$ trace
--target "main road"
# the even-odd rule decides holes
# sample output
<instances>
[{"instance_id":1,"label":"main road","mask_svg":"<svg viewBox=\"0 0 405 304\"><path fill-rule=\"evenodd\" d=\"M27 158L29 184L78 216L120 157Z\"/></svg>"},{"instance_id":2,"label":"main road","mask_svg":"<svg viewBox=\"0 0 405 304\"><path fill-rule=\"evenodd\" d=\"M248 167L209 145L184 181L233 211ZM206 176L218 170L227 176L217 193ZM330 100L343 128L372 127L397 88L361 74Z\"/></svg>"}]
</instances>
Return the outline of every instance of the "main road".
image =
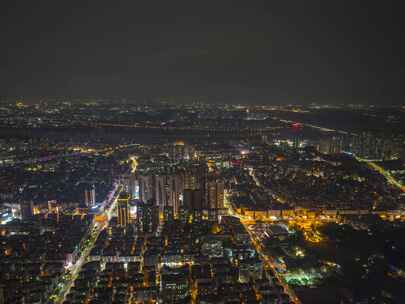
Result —
<instances>
[{"instance_id":1,"label":"main road","mask_svg":"<svg viewBox=\"0 0 405 304\"><path fill-rule=\"evenodd\" d=\"M50 302L57 304L63 303L79 274L82 267L85 263L95 244L100 233L108 224L112 217L116 209L117 201L120 194L123 190L123 187L118 181L114 183L114 187L107 196L107 197L101 204L99 217L106 219L106 222L98 222L95 216L87 232L80 242L78 250L79 257L75 261L75 262L67 266L65 273L60 278L50 297ZM131 161L131 173L135 172L138 165L137 156L130 156L129 161ZM131 146L128 145L124 147Z\"/></svg>"},{"instance_id":2,"label":"main road","mask_svg":"<svg viewBox=\"0 0 405 304\"><path fill-rule=\"evenodd\" d=\"M392 184L393 185L401 190L401 192L405 192L405 185L404 185L393 177L389 172L379 165L373 161L364 159L361 158L356 156L355 158L360 162L365 162L370 168L384 176L388 183Z\"/></svg>"},{"instance_id":3,"label":"main road","mask_svg":"<svg viewBox=\"0 0 405 304\"><path fill-rule=\"evenodd\" d=\"M241 215L234 211L231 203L229 200L229 194L225 190L224 201L224 205L227 210L229 215L239 218L242 224L249 235L253 245L258 253L260 258L264 263L267 269L271 269L279 283L283 288L285 293L289 296L291 301L296 304L300 304L301 302L292 289L278 274L276 267L274 263L274 258L266 253L263 249L263 247L259 240L255 234L249 227L248 223L251 224L252 220L248 217Z\"/></svg>"},{"instance_id":4,"label":"main road","mask_svg":"<svg viewBox=\"0 0 405 304\"><path fill-rule=\"evenodd\" d=\"M105 223L97 222L95 216L87 232L80 242L78 253L78 257L75 262L67 266L64 273L60 278L53 291L50 297L50 302L56 304L63 303L79 274L82 267L86 261L100 233L105 227ZM116 207L117 200L124 187L120 184L116 183L113 190L110 193L100 209L102 210L100 216L104 216L107 220L107 224L112 217L114 211Z\"/></svg>"}]
</instances>

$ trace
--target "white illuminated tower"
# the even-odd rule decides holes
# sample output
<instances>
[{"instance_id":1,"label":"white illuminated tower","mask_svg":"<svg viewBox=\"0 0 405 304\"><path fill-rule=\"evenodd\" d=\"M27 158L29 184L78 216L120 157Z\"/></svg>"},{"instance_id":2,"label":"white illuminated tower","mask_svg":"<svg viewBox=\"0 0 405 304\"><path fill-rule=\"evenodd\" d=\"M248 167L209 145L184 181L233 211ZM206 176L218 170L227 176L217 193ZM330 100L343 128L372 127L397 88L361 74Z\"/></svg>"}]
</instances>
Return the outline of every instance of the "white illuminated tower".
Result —
<instances>
[{"instance_id":1,"label":"white illuminated tower","mask_svg":"<svg viewBox=\"0 0 405 304\"><path fill-rule=\"evenodd\" d=\"M90 207L94 206L96 202L95 197L95 185L93 184L90 189L86 189L84 194L85 196L85 205L88 207Z\"/></svg>"}]
</instances>

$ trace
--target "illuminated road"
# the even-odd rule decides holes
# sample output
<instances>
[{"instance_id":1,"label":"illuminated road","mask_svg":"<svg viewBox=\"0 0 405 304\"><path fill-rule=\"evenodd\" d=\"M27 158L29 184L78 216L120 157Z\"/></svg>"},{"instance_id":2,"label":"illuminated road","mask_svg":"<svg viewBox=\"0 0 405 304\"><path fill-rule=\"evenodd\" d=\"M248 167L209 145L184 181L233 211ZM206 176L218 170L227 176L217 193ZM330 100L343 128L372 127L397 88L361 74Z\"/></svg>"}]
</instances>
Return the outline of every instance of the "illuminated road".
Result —
<instances>
[{"instance_id":1,"label":"illuminated road","mask_svg":"<svg viewBox=\"0 0 405 304\"><path fill-rule=\"evenodd\" d=\"M52 303L63 303L78 276L83 265L86 262L87 258L91 252L100 233L108 224L112 217L116 209L117 200L120 194L123 190L123 186L116 182L112 191L108 194L107 199L103 201L100 210L101 212L99 216L107 218L107 223L97 222L95 216L86 234L83 238L80 244L80 255L76 262L67 268L65 274L63 274L60 280L61 281L56 287L54 292L51 296ZM131 173L133 173L137 170L138 162L136 156L132 156L128 159L131 161ZM126 145L124 146L118 146L117 149L125 148L132 145Z\"/></svg>"},{"instance_id":2,"label":"illuminated road","mask_svg":"<svg viewBox=\"0 0 405 304\"><path fill-rule=\"evenodd\" d=\"M261 259L267 267L271 269L275 276L278 281L283 288L285 293L289 295L290 298L294 303L299 304L301 303L297 296L296 296L294 292L284 280L279 276L275 266L273 257L270 256L264 253L263 248L259 240L254 233L249 228L247 223L251 224L252 220L245 216L241 215L234 211L231 204L229 200L229 195L227 191L225 191L224 196L224 205L227 209L229 215L239 218L246 231L247 231L253 244Z\"/></svg>"},{"instance_id":3,"label":"illuminated road","mask_svg":"<svg viewBox=\"0 0 405 304\"><path fill-rule=\"evenodd\" d=\"M252 230L251 231L245 221L241 220L241 222L246 230L249 234L252 242L256 250L267 267L271 269L276 278L283 288L285 293L289 296L292 301L297 304L301 303L297 296L296 296L294 292L290 287L278 273L272 256L268 255L264 252L263 247L259 240L256 236Z\"/></svg>"},{"instance_id":4,"label":"illuminated road","mask_svg":"<svg viewBox=\"0 0 405 304\"><path fill-rule=\"evenodd\" d=\"M272 198L276 200L281 203L285 203L287 201L279 195L278 195L271 190L272 189L266 188L267 192L268 190L272 197ZM250 169L249 171L249 175L251 176L255 183L258 188L262 187L262 186L259 180L255 174L253 169Z\"/></svg>"},{"instance_id":5,"label":"illuminated road","mask_svg":"<svg viewBox=\"0 0 405 304\"><path fill-rule=\"evenodd\" d=\"M65 272L62 276L53 293L49 299L54 303L63 303L66 297L73 285L83 265L86 261L100 233L105 227L104 223L97 222L94 217L92 224L90 226L88 231L80 243L80 255L74 264L68 266ZM106 217L109 222L116 207L117 199L123 188L120 184L116 184L112 194L110 194L109 198L103 202L102 211L101 215Z\"/></svg>"},{"instance_id":6,"label":"illuminated road","mask_svg":"<svg viewBox=\"0 0 405 304\"><path fill-rule=\"evenodd\" d=\"M404 185L398 181L386 170L382 167L375 163L375 162L362 159L363 158L356 157L357 160L361 162L365 162L371 169L378 172L386 178L387 182L393 185L398 188L403 192L405 192L405 185Z\"/></svg>"},{"instance_id":7,"label":"illuminated road","mask_svg":"<svg viewBox=\"0 0 405 304\"><path fill-rule=\"evenodd\" d=\"M295 303L300 303L300 301L292 289L278 273L274 262L274 258L270 255L264 249L259 237L256 235L255 230L248 226L257 221L254 218L235 212L229 199L229 193L225 190L224 200L224 204L228 211L229 215L239 218L249 235L253 245L268 269L271 269L277 279L283 288L285 293L289 295L290 299ZM304 235L308 241L317 243L322 241L322 237L314 227L318 224L330 222L336 222L338 218L327 215L320 214L314 218L308 218L305 216L294 216L289 220L300 227L300 229L304 231ZM403 192L405 192L405 186L399 182L388 172L374 162L361 159L356 157L357 161L365 162L369 167L383 175L386 178L387 182L399 188ZM401 210L392 210L389 212L372 212L384 217L392 217L396 219L402 219L403 211ZM253 169L248 172L258 187L262 187L258 179L255 175ZM348 215L351 212L355 213L360 210L345 210ZM339 214L344 214L341 210Z\"/></svg>"},{"instance_id":8,"label":"illuminated road","mask_svg":"<svg viewBox=\"0 0 405 304\"><path fill-rule=\"evenodd\" d=\"M361 162L365 162L367 163L369 167L383 175L389 183L395 186L401 190L403 192L405 192L405 185L404 185L398 181L387 171L383 168L372 161L364 159L361 158L356 156L355 158L359 161ZM326 132L335 132L343 134L348 134L348 132L341 130L332 129L326 128L323 127L310 124L304 123L299 122L301 125L312 128L320 130ZM282 122L287 123L296 123L296 121L287 120L278 118L275 118ZM358 134L352 133L350 134L354 135Z\"/></svg>"}]
</instances>

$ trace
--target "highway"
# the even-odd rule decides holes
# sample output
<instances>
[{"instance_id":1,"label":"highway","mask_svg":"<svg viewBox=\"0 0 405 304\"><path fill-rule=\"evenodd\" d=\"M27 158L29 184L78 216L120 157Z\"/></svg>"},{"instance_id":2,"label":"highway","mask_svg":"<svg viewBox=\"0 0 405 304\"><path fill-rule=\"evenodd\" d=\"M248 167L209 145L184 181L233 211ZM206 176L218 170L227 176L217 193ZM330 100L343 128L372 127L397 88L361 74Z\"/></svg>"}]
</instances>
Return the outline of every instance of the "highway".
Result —
<instances>
[{"instance_id":1,"label":"highway","mask_svg":"<svg viewBox=\"0 0 405 304\"><path fill-rule=\"evenodd\" d=\"M79 256L75 262L67 267L64 274L61 277L50 297L51 303L59 304L64 302L65 299L79 274L82 267L86 261L100 233L105 227L104 223L97 222L94 217L92 224L88 227L90 228L83 238L79 246ZM101 215L105 215L109 222L116 207L117 199L124 188L116 183L114 188L108 197L108 199L103 202L102 211Z\"/></svg>"},{"instance_id":2,"label":"highway","mask_svg":"<svg viewBox=\"0 0 405 304\"><path fill-rule=\"evenodd\" d=\"M358 157L356 157L357 160L361 162L365 162L370 168L384 176L388 183L389 183L392 185L393 185L401 190L401 192L405 192L405 185L404 185L398 181L386 170L382 167L375 163L376 162L366 160Z\"/></svg>"}]
</instances>

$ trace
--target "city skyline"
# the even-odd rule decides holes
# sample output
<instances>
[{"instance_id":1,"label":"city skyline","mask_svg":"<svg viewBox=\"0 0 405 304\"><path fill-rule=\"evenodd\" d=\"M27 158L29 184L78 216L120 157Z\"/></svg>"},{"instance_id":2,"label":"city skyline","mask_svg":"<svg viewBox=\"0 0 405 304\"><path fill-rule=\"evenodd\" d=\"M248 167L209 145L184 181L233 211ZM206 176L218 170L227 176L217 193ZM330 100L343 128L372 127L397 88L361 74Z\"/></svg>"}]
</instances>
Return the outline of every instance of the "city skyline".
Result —
<instances>
[{"instance_id":1,"label":"city skyline","mask_svg":"<svg viewBox=\"0 0 405 304\"><path fill-rule=\"evenodd\" d=\"M402 9L397 2L322 1L318 0L252 1L229 0L211 1L38 1L7 1L0 4L0 186L0 304L405 304L405 87L401 84L405 77Z\"/></svg>"},{"instance_id":2,"label":"city skyline","mask_svg":"<svg viewBox=\"0 0 405 304\"><path fill-rule=\"evenodd\" d=\"M405 113L401 107L376 107L353 105L330 106L324 105L292 106L209 104L198 103L184 104L166 102L147 105L120 100L112 103L105 99L71 99L65 96L62 100L46 99L34 104L24 100L4 102L0 108L0 267L0 304L30 303L43 304L115 303L120 304L146 303L229 304L245 303L264 304L352 304L370 302L396 304L404 301L403 289L405 262L403 236L405 232L405 137L403 130Z\"/></svg>"}]
</instances>

